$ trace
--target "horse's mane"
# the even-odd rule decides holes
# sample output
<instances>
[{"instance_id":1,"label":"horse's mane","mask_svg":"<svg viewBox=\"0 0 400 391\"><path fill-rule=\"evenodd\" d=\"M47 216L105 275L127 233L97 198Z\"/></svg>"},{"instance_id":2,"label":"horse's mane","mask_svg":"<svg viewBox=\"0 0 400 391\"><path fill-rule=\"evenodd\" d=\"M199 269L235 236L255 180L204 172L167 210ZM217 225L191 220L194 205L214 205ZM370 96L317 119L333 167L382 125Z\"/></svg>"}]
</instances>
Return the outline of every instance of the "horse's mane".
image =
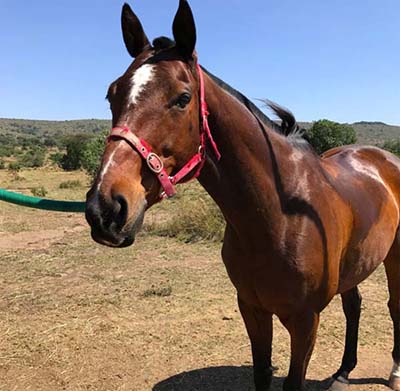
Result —
<instances>
[{"instance_id":1,"label":"horse's mane","mask_svg":"<svg viewBox=\"0 0 400 391\"><path fill-rule=\"evenodd\" d=\"M309 146L307 139L303 138L304 130L300 128L292 112L289 110L269 100L264 100L264 102L280 120L280 124L272 120L244 95L219 78L214 75L202 66L203 71L219 86L237 99L255 116L265 125L269 128L287 137L292 144L299 146ZM153 42L153 46L156 52L157 53L161 51L175 46L175 42L167 37L158 37Z\"/></svg>"}]
</instances>

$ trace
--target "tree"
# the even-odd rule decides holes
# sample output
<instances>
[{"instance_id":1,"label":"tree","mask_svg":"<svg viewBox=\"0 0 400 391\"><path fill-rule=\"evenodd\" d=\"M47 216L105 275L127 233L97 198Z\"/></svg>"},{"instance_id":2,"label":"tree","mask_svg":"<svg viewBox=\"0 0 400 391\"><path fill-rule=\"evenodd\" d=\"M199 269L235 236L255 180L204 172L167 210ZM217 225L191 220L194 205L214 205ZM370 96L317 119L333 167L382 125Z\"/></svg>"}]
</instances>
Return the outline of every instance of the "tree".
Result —
<instances>
[{"instance_id":1,"label":"tree","mask_svg":"<svg viewBox=\"0 0 400 391\"><path fill-rule=\"evenodd\" d=\"M104 132L89 140L85 145L83 149L81 159L82 163L82 167L87 171L90 176L94 177L96 174L100 164L101 157L103 153L105 146L105 140L107 136L108 132Z\"/></svg>"},{"instance_id":2,"label":"tree","mask_svg":"<svg viewBox=\"0 0 400 391\"><path fill-rule=\"evenodd\" d=\"M397 155L400 156L400 139L396 140L391 140L387 141L383 144L382 148L391 152L392 153Z\"/></svg>"},{"instance_id":3,"label":"tree","mask_svg":"<svg viewBox=\"0 0 400 391\"><path fill-rule=\"evenodd\" d=\"M81 168L82 164L82 156L86 143L90 140L91 136L83 134L81 135L77 135L71 136L64 140L64 144L66 149L66 153L62 157L59 164L62 168L67 171L77 170Z\"/></svg>"},{"instance_id":4,"label":"tree","mask_svg":"<svg viewBox=\"0 0 400 391\"><path fill-rule=\"evenodd\" d=\"M96 175L104 149L107 132L95 136L91 135L77 135L68 137L64 142L66 153L60 156L60 154L52 154L51 159L62 167L65 171L76 170L82 168L86 170L89 175L93 177Z\"/></svg>"},{"instance_id":5,"label":"tree","mask_svg":"<svg viewBox=\"0 0 400 391\"><path fill-rule=\"evenodd\" d=\"M342 124L324 119L314 122L311 128L306 132L306 136L310 143L315 148L316 152L320 154L332 148L344 145L353 144L357 141L356 132L350 125Z\"/></svg>"}]
</instances>

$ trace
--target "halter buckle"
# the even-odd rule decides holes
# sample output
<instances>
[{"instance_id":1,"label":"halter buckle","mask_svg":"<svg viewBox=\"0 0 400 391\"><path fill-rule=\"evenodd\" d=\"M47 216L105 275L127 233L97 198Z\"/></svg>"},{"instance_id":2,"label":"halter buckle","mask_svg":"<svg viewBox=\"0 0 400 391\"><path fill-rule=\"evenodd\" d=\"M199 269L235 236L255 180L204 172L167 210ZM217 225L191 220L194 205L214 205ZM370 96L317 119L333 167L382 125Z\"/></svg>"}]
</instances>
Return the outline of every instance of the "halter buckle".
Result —
<instances>
[{"instance_id":1,"label":"halter buckle","mask_svg":"<svg viewBox=\"0 0 400 391\"><path fill-rule=\"evenodd\" d=\"M147 164L150 170L155 173L158 174L163 170L164 166L162 161L160 157L156 154L152 152L150 153L149 153L146 159Z\"/></svg>"}]
</instances>

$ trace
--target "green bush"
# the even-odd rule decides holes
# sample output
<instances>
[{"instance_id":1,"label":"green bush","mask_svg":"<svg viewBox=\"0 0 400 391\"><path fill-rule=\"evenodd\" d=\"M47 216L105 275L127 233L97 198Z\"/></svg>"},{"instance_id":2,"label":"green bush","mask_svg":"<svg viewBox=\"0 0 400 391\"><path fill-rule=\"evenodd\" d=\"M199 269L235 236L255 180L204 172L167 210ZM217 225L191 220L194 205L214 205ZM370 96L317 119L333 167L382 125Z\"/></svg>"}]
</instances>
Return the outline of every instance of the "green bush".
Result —
<instances>
[{"instance_id":1,"label":"green bush","mask_svg":"<svg viewBox=\"0 0 400 391\"><path fill-rule=\"evenodd\" d=\"M22 167L20 163L18 162L10 162L8 165L8 169L11 171L20 171Z\"/></svg>"},{"instance_id":2,"label":"green bush","mask_svg":"<svg viewBox=\"0 0 400 391\"><path fill-rule=\"evenodd\" d=\"M31 148L33 149L28 149L23 156L19 159L19 163L24 167L34 168L41 167L44 165L45 159L45 150L42 148Z\"/></svg>"},{"instance_id":3,"label":"green bush","mask_svg":"<svg viewBox=\"0 0 400 391\"><path fill-rule=\"evenodd\" d=\"M62 189L73 189L82 187L82 185L80 181L78 180L70 180L60 183L59 188Z\"/></svg>"},{"instance_id":4,"label":"green bush","mask_svg":"<svg viewBox=\"0 0 400 391\"><path fill-rule=\"evenodd\" d=\"M0 159L0 169L5 169L6 168L4 160Z\"/></svg>"},{"instance_id":5,"label":"green bush","mask_svg":"<svg viewBox=\"0 0 400 391\"><path fill-rule=\"evenodd\" d=\"M391 152L392 153L397 155L400 156L400 139L396 140L393 140L387 141L383 144L382 148Z\"/></svg>"},{"instance_id":6,"label":"green bush","mask_svg":"<svg viewBox=\"0 0 400 391\"><path fill-rule=\"evenodd\" d=\"M344 145L353 144L357 141L356 131L349 125L343 124L323 119L313 123L312 127L306 131L306 136L310 143L315 148L316 152L320 154L332 148Z\"/></svg>"},{"instance_id":7,"label":"green bush","mask_svg":"<svg viewBox=\"0 0 400 391\"><path fill-rule=\"evenodd\" d=\"M9 157L13 156L15 148L14 146L8 145L0 145L0 156L3 157ZM1 139L0 141L1 143Z\"/></svg>"},{"instance_id":8,"label":"green bush","mask_svg":"<svg viewBox=\"0 0 400 391\"><path fill-rule=\"evenodd\" d=\"M55 164L61 167L61 161L64 155L60 152L54 152L56 153L52 153L49 157L50 161Z\"/></svg>"},{"instance_id":9,"label":"green bush","mask_svg":"<svg viewBox=\"0 0 400 391\"><path fill-rule=\"evenodd\" d=\"M38 187L35 187L31 188L31 192L34 196L39 197L45 197L47 194L48 193L46 189L42 186Z\"/></svg>"},{"instance_id":10,"label":"green bush","mask_svg":"<svg viewBox=\"0 0 400 391\"><path fill-rule=\"evenodd\" d=\"M42 141L44 146L48 148L50 147L54 147L58 145L57 144L56 140L52 138L47 138L47 137Z\"/></svg>"},{"instance_id":11,"label":"green bush","mask_svg":"<svg viewBox=\"0 0 400 391\"><path fill-rule=\"evenodd\" d=\"M160 297L167 297L171 295L172 293L172 287L169 285L161 286L157 287L153 285L152 284L152 288L147 289L143 292L142 296L146 298L151 297L157 296Z\"/></svg>"}]
</instances>

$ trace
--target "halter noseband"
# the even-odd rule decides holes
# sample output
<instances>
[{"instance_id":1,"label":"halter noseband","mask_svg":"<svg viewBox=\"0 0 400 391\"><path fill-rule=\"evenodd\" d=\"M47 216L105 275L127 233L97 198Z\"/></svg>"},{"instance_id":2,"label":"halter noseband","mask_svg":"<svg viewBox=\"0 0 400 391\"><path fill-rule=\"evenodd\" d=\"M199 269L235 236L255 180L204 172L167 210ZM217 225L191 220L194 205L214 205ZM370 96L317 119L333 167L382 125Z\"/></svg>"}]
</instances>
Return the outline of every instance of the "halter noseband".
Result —
<instances>
[{"instance_id":1,"label":"halter noseband","mask_svg":"<svg viewBox=\"0 0 400 391\"><path fill-rule=\"evenodd\" d=\"M157 177L163 189L160 197L161 199L173 197L176 193L174 186L179 183L183 183L198 177L204 165L206 158L206 143L208 139L218 162L221 156L217 146L211 134L208 122L208 117L209 113L205 97L205 89L203 72L198 62L196 66L199 78L200 90L200 116L201 120L200 133L200 145L196 154L173 176L169 176L165 169L161 157L154 153L149 145L142 139L138 137L126 126L120 126L113 128L107 140L114 138L125 140L131 147L135 149L147 164L149 168ZM184 179L196 168L197 168L193 176L187 179Z\"/></svg>"}]
</instances>

